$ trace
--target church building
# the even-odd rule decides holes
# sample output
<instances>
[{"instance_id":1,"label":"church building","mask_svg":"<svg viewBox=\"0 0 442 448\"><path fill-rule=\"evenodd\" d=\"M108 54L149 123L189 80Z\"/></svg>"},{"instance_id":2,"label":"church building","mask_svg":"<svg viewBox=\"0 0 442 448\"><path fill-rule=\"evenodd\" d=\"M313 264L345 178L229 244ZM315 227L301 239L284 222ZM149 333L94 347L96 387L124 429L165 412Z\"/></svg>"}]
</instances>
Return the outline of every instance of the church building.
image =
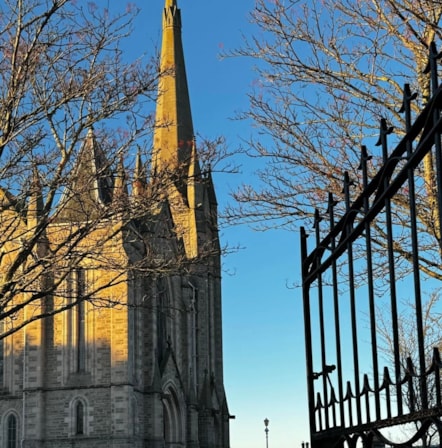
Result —
<instances>
[{"instance_id":1,"label":"church building","mask_svg":"<svg viewBox=\"0 0 442 448\"><path fill-rule=\"evenodd\" d=\"M140 155L135 158L131 188L123 164L112 168L92 129L85 135L76 163L74 181L62 194L53 220L41 235L35 257L58 256L57 269L41 274L43 280L56 285L52 297L43 297L41 305L47 311L62 304L66 310L32 322L0 341L0 447L9 448L229 448L229 414L224 387L223 373L220 245L218 233L216 196L210 173L202 173L195 141L181 35L181 15L176 0L165 0L159 87L150 173ZM76 254L53 250L60 238L85 226L96 219L101 220L79 244L87 256L80 257L75 265L70 262ZM41 191L36 187L35 197L29 201L24 215L23 208L17 211L5 192L1 193L2 210L19 214L24 230L38 226ZM132 216L117 217L103 212L119 204L139 204L150 203ZM181 260L180 269L165 269L168 259ZM28 316L36 310L26 306L21 313ZM91 256L99 241L106 241L97 253ZM129 216L138 207L127 207ZM156 272L154 260L161 266Z\"/></svg>"}]
</instances>

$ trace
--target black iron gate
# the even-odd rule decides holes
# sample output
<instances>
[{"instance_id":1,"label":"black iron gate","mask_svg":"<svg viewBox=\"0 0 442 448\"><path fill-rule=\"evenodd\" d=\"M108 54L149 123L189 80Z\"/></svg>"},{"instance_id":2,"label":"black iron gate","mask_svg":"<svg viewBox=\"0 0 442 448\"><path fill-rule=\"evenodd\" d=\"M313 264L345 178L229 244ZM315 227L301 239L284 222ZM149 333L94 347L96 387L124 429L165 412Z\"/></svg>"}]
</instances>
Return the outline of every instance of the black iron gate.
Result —
<instances>
[{"instance_id":1,"label":"black iron gate","mask_svg":"<svg viewBox=\"0 0 442 448\"><path fill-rule=\"evenodd\" d=\"M301 228L301 242L307 376L311 441L312 448L392 446L396 447L425 446L431 430L435 446L442 446L442 404L440 374L441 364L438 343L430 352L428 336L432 317L424 313L438 311L437 288L441 286L440 277L426 275L425 266L438 271L441 265L442 169L441 134L442 87L438 87L436 47L431 45L429 68L432 82L432 98L413 123L411 116L411 104L415 98L406 84L404 89L403 108L406 125L404 136L391 153L388 148L388 136L392 130L381 120L379 143L382 165L372 176L367 148L361 148L361 188L352 201L352 182L346 172L343 183L344 200L342 205L336 203L330 194L326 227L318 211L315 216L314 249L308 254L307 233ZM411 310L412 321L404 319L403 306ZM427 307L429 291L434 304ZM339 219L335 218L339 207L343 208Z\"/></svg>"}]
</instances>

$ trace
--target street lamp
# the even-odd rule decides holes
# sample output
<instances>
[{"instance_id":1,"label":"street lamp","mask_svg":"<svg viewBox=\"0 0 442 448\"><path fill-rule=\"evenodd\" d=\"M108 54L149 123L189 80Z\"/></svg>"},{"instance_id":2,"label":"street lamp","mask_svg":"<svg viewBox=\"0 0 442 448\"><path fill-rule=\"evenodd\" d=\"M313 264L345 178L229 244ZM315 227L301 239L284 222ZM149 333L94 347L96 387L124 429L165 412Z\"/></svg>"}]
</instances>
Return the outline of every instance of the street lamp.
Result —
<instances>
[{"instance_id":1,"label":"street lamp","mask_svg":"<svg viewBox=\"0 0 442 448\"><path fill-rule=\"evenodd\" d=\"M269 430L268 427L269 423L269 419L267 418L265 418L264 421L265 426L266 440L266 448L268 448L268 434Z\"/></svg>"}]
</instances>

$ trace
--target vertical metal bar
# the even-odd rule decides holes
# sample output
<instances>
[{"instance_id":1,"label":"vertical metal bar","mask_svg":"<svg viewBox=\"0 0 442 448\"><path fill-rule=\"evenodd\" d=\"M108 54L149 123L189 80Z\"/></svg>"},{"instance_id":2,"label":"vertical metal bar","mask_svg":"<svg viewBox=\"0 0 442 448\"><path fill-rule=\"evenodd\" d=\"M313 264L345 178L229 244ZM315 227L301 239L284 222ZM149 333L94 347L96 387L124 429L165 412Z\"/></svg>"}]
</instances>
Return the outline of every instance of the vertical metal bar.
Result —
<instances>
[{"instance_id":1,"label":"vertical metal bar","mask_svg":"<svg viewBox=\"0 0 442 448\"><path fill-rule=\"evenodd\" d=\"M331 389L331 394L332 412L332 426L334 429L337 425L338 427L336 412L336 398L333 387L330 383Z\"/></svg>"},{"instance_id":2,"label":"vertical metal bar","mask_svg":"<svg viewBox=\"0 0 442 448\"><path fill-rule=\"evenodd\" d=\"M317 431L320 432L324 430L323 424L322 411L324 408L324 406L322 402L320 393L318 391L316 398L316 403L315 408L318 418L317 427Z\"/></svg>"},{"instance_id":3,"label":"vertical metal bar","mask_svg":"<svg viewBox=\"0 0 442 448\"><path fill-rule=\"evenodd\" d=\"M320 255L321 251L317 251L317 256L315 262L318 269L317 283L318 285L318 296L320 336L321 359L322 377L323 403L325 427L329 429L329 423L328 402L326 356L325 336L324 315L323 290L322 275L319 268L321 263ZM314 225L316 240L316 248L320 248L320 224L321 218L317 209L315 209L315 216Z\"/></svg>"},{"instance_id":4,"label":"vertical metal bar","mask_svg":"<svg viewBox=\"0 0 442 448\"><path fill-rule=\"evenodd\" d=\"M359 367L358 344L356 308L355 286L353 256L353 248L352 243L350 240L347 245L348 274L350 302L351 320L353 355L353 361L355 385L356 412L358 424L362 423L360 388ZM344 190L346 210L348 212L350 208L350 181L348 172L345 172L344 177ZM347 222L346 227L347 236L349 235L352 229L352 224Z\"/></svg>"},{"instance_id":5,"label":"vertical metal bar","mask_svg":"<svg viewBox=\"0 0 442 448\"><path fill-rule=\"evenodd\" d=\"M430 74L431 90L432 90L431 94L434 95L438 88L438 79L437 62L440 58L442 54L438 53L436 45L434 41L431 41L429 48L429 57L427 66L423 73Z\"/></svg>"},{"instance_id":6,"label":"vertical metal bar","mask_svg":"<svg viewBox=\"0 0 442 448\"><path fill-rule=\"evenodd\" d=\"M434 148L436 159L436 186L437 190L438 218L437 238L439 242L439 246L442 254L442 235L441 237L442 226L442 167L441 144L440 131L435 133L434 144ZM423 410L428 408L428 400L426 378L424 374L425 370L425 348L423 328L421 302L416 301L416 316L419 335L423 335L419 339L420 371L421 376L420 389ZM438 88L438 78L437 61L441 58L441 54L437 52L436 46L433 41L430 46L429 65L433 96ZM433 112L433 126L435 126L440 116L439 108L435 105Z\"/></svg>"},{"instance_id":7,"label":"vertical metal bar","mask_svg":"<svg viewBox=\"0 0 442 448\"><path fill-rule=\"evenodd\" d=\"M413 363L410 357L409 356L406 360L406 371L408 379L407 384L408 382L408 388L409 406L410 412L414 412L416 409L416 402L414 386L415 371Z\"/></svg>"},{"instance_id":8,"label":"vertical metal bar","mask_svg":"<svg viewBox=\"0 0 442 448\"><path fill-rule=\"evenodd\" d=\"M368 376L367 374L364 374L363 385L363 390L365 397L365 403L366 419L366 423L367 423L371 422L370 401L370 388Z\"/></svg>"},{"instance_id":9,"label":"vertical metal bar","mask_svg":"<svg viewBox=\"0 0 442 448\"><path fill-rule=\"evenodd\" d=\"M436 406L440 408L442 404L441 401L441 382L440 373L441 363L439 350L436 346L433 349L433 361L434 373L434 377L436 400Z\"/></svg>"},{"instance_id":10,"label":"vertical metal bar","mask_svg":"<svg viewBox=\"0 0 442 448\"><path fill-rule=\"evenodd\" d=\"M388 367L384 367L383 382L383 386L385 389L385 401L387 413L387 418L390 419L392 415L391 410L391 400L390 391L391 381Z\"/></svg>"},{"instance_id":11,"label":"vertical metal bar","mask_svg":"<svg viewBox=\"0 0 442 448\"><path fill-rule=\"evenodd\" d=\"M423 332L421 282L419 264L419 253L418 236L416 203L414 173L414 167L408 169L409 202L412 257L413 276L416 320L416 337L418 341L418 345L420 364L421 384L422 403L426 409L427 395L427 387L425 375L422 374L425 372L424 336ZM404 90L403 106L401 110L405 115L405 124L407 134L411 128L411 101L416 98L416 94L411 94L409 85L405 83ZM412 142L408 139L406 144L407 150L407 157L410 158L413 151Z\"/></svg>"},{"instance_id":12,"label":"vertical metal bar","mask_svg":"<svg viewBox=\"0 0 442 448\"><path fill-rule=\"evenodd\" d=\"M338 393L340 424L343 428L345 425L345 417L343 397L344 396L343 389L342 355L341 352L341 339L339 303L337 266L336 259L337 258L333 257L332 266L332 285L334 309L335 335L336 354L338 385ZM329 193L328 204L328 208L330 227L331 232L334 228L334 209L336 202L334 201L332 193ZM331 240L331 251L334 256L336 246L336 240L334 236Z\"/></svg>"},{"instance_id":13,"label":"vertical metal bar","mask_svg":"<svg viewBox=\"0 0 442 448\"><path fill-rule=\"evenodd\" d=\"M435 149L434 149L436 157L436 173L437 189L438 211L438 237L441 256L442 259L442 152L441 135L438 131L435 136ZM434 114L435 116L433 119L435 124L439 118L440 112L438 108L435 108Z\"/></svg>"},{"instance_id":14,"label":"vertical metal bar","mask_svg":"<svg viewBox=\"0 0 442 448\"><path fill-rule=\"evenodd\" d=\"M385 198L385 205L386 232L387 242L388 264L389 276L390 298L391 307L393 342L394 364L396 390L397 408L398 415L402 415L403 409L401 386L401 371L399 342L398 319L395 268L393 240L392 209L391 211L391 198ZM384 170L387 166L388 160L388 154L387 135L392 132L392 128L388 128L385 119L381 119L380 130L380 137L377 146L381 145L384 166ZM390 180L390 176L384 176L383 183L384 190L388 187Z\"/></svg>"},{"instance_id":15,"label":"vertical metal bar","mask_svg":"<svg viewBox=\"0 0 442 448\"><path fill-rule=\"evenodd\" d=\"M316 432L315 417L315 399L314 395L312 349L312 342L310 310L310 299L309 295L310 285L305 282L308 273L307 258L307 235L303 226L300 230L301 235L300 239L301 253L302 273L303 285L302 283L303 299L304 325L305 341L306 368L307 380L308 403L309 409L309 419L310 433L312 437L312 448L315 448L315 444L313 440L313 436Z\"/></svg>"},{"instance_id":16,"label":"vertical metal bar","mask_svg":"<svg viewBox=\"0 0 442 448\"><path fill-rule=\"evenodd\" d=\"M373 373L375 400L375 411L376 419L380 420L380 402L379 379L379 374L377 340L377 331L375 305L374 296L373 262L371 238L371 229L369 221L365 223L365 238L367 269L367 280L369 307L371 341ZM366 146L361 146L361 163L360 168L362 171L363 187L365 192L368 184L368 178L367 161L372 158L368 155ZM369 200L367 194L364 197L364 213L367 214L369 207Z\"/></svg>"},{"instance_id":17,"label":"vertical metal bar","mask_svg":"<svg viewBox=\"0 0 442 448\"><path fill-rule=\"evenodd\" d=\"M346 398L348 401L348 412L349 426L352 427L353 425L353 412L352 401L353 395L351 387L351 384L348 380L347 382L346 394Z\"/></svg>"}]
</instances>

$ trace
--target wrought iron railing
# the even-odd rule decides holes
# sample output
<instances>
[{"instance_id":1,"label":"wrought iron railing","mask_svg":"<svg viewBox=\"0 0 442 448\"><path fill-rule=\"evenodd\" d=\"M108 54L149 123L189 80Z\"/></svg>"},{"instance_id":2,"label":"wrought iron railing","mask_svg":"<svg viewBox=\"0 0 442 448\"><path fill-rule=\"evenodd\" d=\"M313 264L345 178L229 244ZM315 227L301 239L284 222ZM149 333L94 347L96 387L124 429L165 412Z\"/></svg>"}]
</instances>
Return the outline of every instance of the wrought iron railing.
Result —
<instances>
[{"instance_id":1,"label":"wrought iron railing","mask_svg":"<svg viewBox=\"0 0 442 448\"><path fill-rule=\"evenodd\" d=\"M440 286L442 210L442 162L441 143L442 121L442 87L437 86L437 50L432 44L429 67L433 90L431 100L412 123L412 101L416 98L405 85L402 110L405 115L405 134L390 153L388 147L391 131L385 120L381 119L379 143L382 165L371 177L367 147L361 147L361 191L352 201L351 192L352 182L346 172L343 182L344 209L338 220L336 200L329 194L328 225L324 226L319 211L315 212L314 247L309 254L306 230L301 228L301 241L306 357L311 443L311 448L355 447L360 443L369 448L385 444L404 447L417 443L425 445L430 429L437 441L442 440L442 406L440 376L441 361L437 344L428 354L428 321L425 294L435 294ZM409 307L413 317L404 330L403 306ZM434 313L439 305L434 299L431 309ZM429 276L427 266L434 267L433 274ZM408 298L407 306L403 304L403 298ZM398 432L408 424L409 429Z\"/></svg>"}]
</instances>

